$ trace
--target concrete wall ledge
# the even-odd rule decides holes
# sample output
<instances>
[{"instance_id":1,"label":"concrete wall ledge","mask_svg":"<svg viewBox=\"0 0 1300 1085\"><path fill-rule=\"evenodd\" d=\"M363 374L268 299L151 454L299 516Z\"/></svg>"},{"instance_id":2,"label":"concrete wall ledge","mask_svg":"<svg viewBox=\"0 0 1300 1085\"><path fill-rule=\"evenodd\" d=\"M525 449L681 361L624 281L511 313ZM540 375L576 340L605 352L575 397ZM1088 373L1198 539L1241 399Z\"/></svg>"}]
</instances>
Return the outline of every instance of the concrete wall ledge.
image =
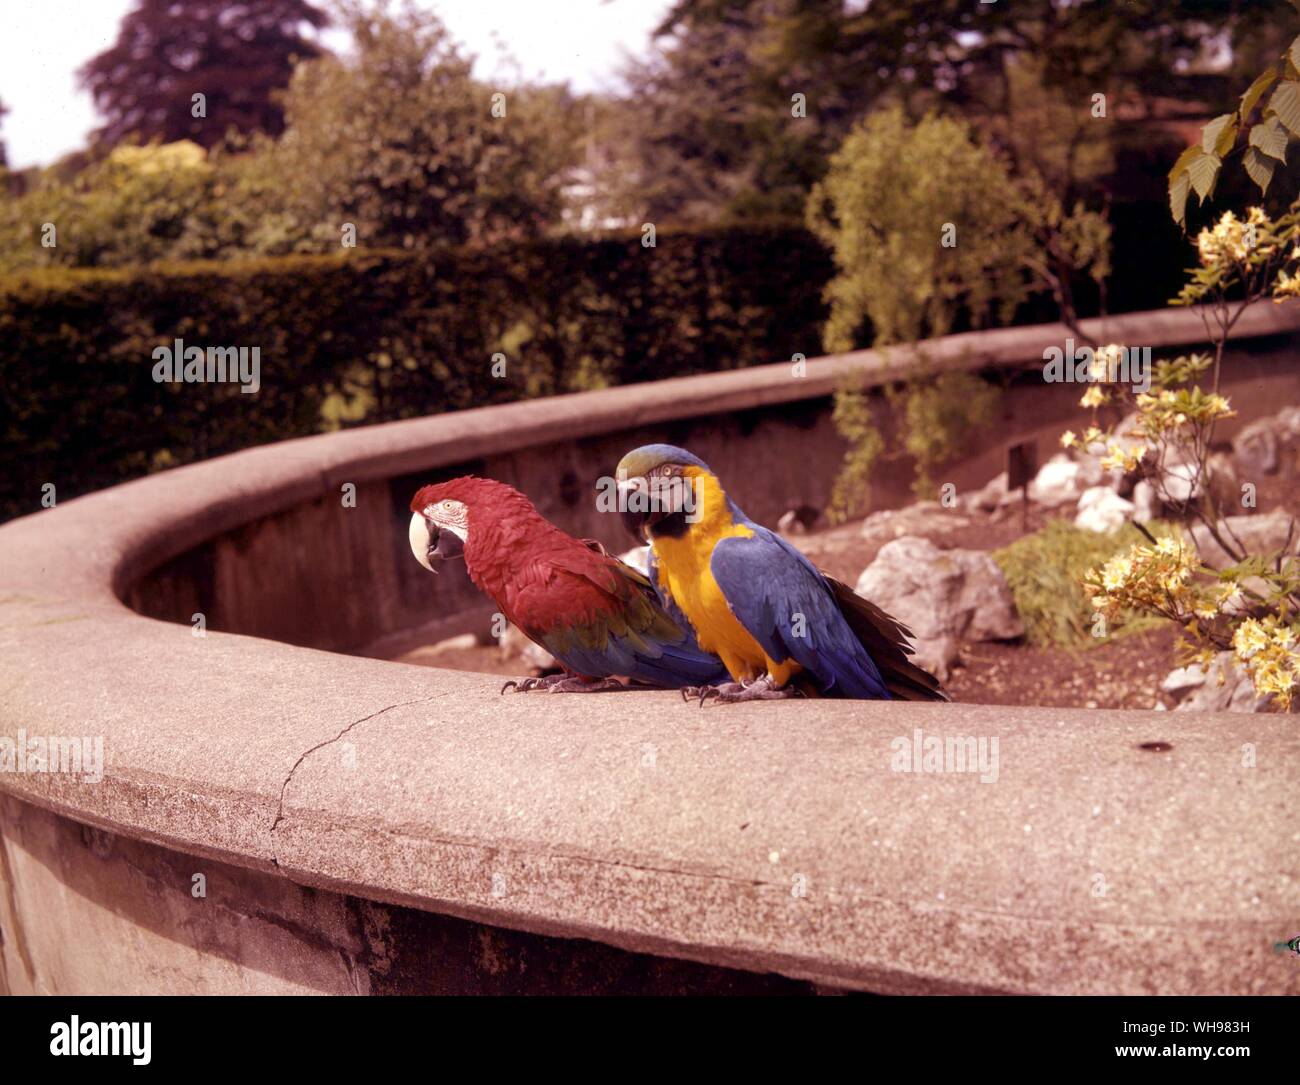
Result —
<instances>
[{"instance_id":1,"label":"concrete wall ledge","mask_svg":"<svg viewBox=\"0 0 1300 1085\"><path fill-rule=\"evenodd\" d=\"M878 991L997 991L1075 993L1300 992L1300 969L1272 946L1296 934L1299 740L1292 717L821 702L697 709L670 693L499 697L497 679L351 657L145 619L119 598L146 571L208 538L365 478L386 478L582 432L828 393L845 372L893 373L891 360L864 353L809 362L809 377L792 382L787 364L378 426L250 450L96 493L0 527L0 736L102 736L108 768L97 785L59 774L0 773L0 790L81 823L311 886L544 934L582 936L625 948ZM999 777L892 772L892 742L923 735L998 739ZM930 358L1025 365L1065 332L1044 326L932 342ZM1163 312L1110 319L1105 338L1155 346L1197 343L1204 334L1197 313ZM1243 320L1242 336L1291 334L1300 324L1291 307L1265 306Z\"/></svg>"}]
</instances>

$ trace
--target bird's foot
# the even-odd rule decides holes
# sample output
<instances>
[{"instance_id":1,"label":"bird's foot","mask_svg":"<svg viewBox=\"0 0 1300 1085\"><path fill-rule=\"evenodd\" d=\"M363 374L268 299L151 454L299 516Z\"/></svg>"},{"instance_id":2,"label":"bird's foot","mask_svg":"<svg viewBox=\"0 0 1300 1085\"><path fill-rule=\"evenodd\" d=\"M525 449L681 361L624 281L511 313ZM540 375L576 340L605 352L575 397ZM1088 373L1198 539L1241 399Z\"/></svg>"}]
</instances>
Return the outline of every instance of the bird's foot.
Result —
<instances>
[{"instance_id":1,"label":"bird's foot","mask_svg":"<svg viewBox=\"0 0 1300 1085\"><path fill-rule=\"evenodd\" d=\"M770 676L764 675L758 679L748 682L733 682L710 686L684 688L682 692L684 700L697 700L702 708L709 700L715 700L719 703L736 703L754 700L783 699L802 697L802 692L790 685L778 687L773 682Z\"/></svg>"},{"instance_id":2,"label":"bird's foot","mask_svg":"<svg viewBox=\"0 0 1300 1085\"><path fill-rule=\"evenodd\" d=\"M506 682L501 689L502 694L513 687L517 693L539 690L551 693L587 693L623 689L623 683L614 678L606 678L593 680L570 675L559 674L540 677L527 677Z\"/></svg>"}]
</instances>

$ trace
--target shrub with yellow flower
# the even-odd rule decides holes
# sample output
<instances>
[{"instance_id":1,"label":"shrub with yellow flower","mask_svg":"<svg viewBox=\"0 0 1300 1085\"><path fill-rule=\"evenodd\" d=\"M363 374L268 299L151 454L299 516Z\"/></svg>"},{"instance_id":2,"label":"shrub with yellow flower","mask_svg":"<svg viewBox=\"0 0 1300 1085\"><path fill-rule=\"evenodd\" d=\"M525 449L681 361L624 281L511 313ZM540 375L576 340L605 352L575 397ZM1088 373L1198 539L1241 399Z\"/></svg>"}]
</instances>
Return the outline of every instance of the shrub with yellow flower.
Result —
<instances>
[{"instance_id":1,"label":"shrub with yellow flower","mask_svg":"<svg viewBox=\"0 0 1300 1085\"><path fill-rule=\"evenodd\" d=\"M1082 578L1096 608L1110 620L1133 612L1162 616L1185 629L1184 656L1207 664L1217 651L1231 651L1260 694L1281 711L1292 711L1300 684L1300 559L1286 554L1251 554L1232 531L1209 485L1209 458L1216 424L1234 414L1228 399L1219 392L1224 347L1230 330L1247 306L1270 297L1277 302L1300 296L1300 204L1300 199L1276 222L1257 206L1240 219L1230 212L1196 238L1200 263L1173 304L1203 304L1214 353L1194 353L1158 362L1152 369L1150 390L1140 392L1116 382L1090 386L1080 403L1094 412L1093 423L1081 438L1071 430L1062 435L1061 446L1072 449L1104 448L1103 468L1141 476L1151 483L1160 502L1185 524L1200 524L1234 564L1218 570L1204 566L1192 541L1179 533L1158 540L1138 524L1150 541L1114 557ZM1105 405L1131 408L1132 425L1122 434L1101 426L1096 412ZM1112 344L1096 352L1095 372L1109 374L1120 347ZM1171 493L1170 479L1183 483Z\"/></svg>"}]
</instances>

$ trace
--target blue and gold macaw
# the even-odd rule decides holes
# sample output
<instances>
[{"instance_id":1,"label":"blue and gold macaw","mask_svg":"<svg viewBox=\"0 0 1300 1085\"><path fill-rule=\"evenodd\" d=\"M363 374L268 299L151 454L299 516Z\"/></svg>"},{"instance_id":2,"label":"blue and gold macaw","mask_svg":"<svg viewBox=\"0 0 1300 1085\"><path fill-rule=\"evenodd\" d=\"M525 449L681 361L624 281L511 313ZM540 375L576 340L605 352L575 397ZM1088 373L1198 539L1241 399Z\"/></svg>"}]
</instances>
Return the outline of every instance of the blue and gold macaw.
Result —
<instances>
[{"instance_id":1,"label":"blue and gold macaw","mask_svg":"<svg viewBox=\"0 0 1300 1085\"><path fill-rule=\"evenodd\" d=\"M629 531L651 545L650 575L668 611L685 617L703 649L719 655L735 682L690 690L702 700L744 701L806 695L864 699L947 700L935 678L911 662L910 631L841 582L822 573L782 537L750 520L730 498L707 465L687 450L658 443L637 448L621 459L617 476L622 514Z\"/></svg>"}]
</instances>

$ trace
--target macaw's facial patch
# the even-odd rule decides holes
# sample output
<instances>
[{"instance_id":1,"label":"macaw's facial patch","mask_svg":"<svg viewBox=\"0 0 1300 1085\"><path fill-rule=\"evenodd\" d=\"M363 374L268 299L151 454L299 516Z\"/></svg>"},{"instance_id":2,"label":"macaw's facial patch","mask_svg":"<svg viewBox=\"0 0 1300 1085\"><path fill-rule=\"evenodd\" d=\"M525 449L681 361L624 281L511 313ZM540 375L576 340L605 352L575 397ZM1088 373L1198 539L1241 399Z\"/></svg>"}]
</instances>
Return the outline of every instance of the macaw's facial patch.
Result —
<instances>
[{"instance_id":1,"label":"macaw's facial patch","mask_svg":"<svg viewBox=\"0 0 1300 1085\"><path fill-rule=\"evenodd\" d=\"M458 536L462 542L467 541L469 528L469 510L466 504L458 500L445 499L424 508L423 514L431 523Z\"/></svg>"},{"instance_id":2,"label":"macaw's facial patch","mask_svg":"<svg viewBox=\"0 0 1300 1085\"><path fill-rule=\"evenodd\" d=\"M686 525L699 521L703 504L703 481L697 468L679 464L658 464L643 475L628 476L621 469L617 478L602 478L597 485L597 509L602 512L618 512L630 533L640 541L646 541L646 531L685 530Z\"/></svg>"}]
</instances>

